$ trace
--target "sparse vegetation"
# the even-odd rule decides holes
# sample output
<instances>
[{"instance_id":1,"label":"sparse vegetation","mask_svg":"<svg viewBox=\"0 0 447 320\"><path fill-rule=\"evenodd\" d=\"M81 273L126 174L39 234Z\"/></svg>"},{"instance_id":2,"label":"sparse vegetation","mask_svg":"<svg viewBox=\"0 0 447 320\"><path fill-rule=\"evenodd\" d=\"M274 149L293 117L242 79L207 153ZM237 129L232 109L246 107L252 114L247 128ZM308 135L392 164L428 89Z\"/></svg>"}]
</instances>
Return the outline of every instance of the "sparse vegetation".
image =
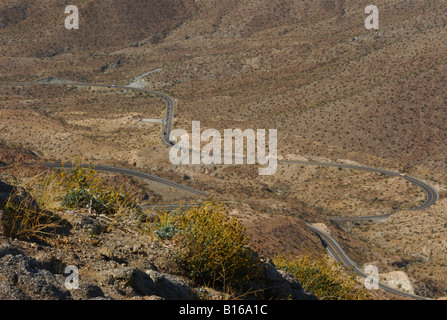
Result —
<instances>
[{"instance_id":1,"label":"sparse vegetation","mask_svg":"<svg viewBox=\"0 0 447 320\"><path fill-rule=\"evenodd\" d=\"M213 200L199 207L194 207L183 213L163 214L160 221L153 232L161 239L172 239L177 245L176 261L188 271L191 277L203 283L221 285L237 288L246 281L255 277L260 270L261 265L248 244L249 240L244 233L244 229L237 219L229 217L228 212L223 205Z\"/></svg>"},{"instance_id":2,"label":"sparse vegetation","mask_svg":"<svg viewBox=\"0 0 447 320\"><path fill-rule=\"evenodd\" d=\"M337 265L323 256L316 256L306 255L300 257L292 258L277 256L274 260L275 265L280 269L287 271L294 275L304 288L315 295L321 300L367 300L372 299L365 288L360 287L359 283L353 273L341 268L341 266Z\"/></svg>"},{"instance_id":3,"label":"sparse vegetation","mask_svg":"<svg viewBox=\"0 0 447 320\"><path fill-rule=\"evenodd\" d=\"M61 173L62 178L61 183L66 192L61 201L62 206L72 209L81 208L90 208L98 214L115 215L119 210L136 211L137 207L131 195L125 192L122 188L118 189L105 187L96 171L92 168L83 168L79 163L67 174Z\"/></svg>"},{"instance_id":4,"label":"sparse vegetation","mask_svg":"<svg viewBox=\"0 0 447 320\"><path fill-rule=\"evenodd\" d=\"M67 39L57 26L61 24L61 11L55 1L48 1L43 11L40 2L11 0L0 4L2 63L1 82L31 81L50 76L73 81L122 84L153 68L166 68L145 78L147 88L171 94L182 107L176 109L174 127L189 130L190 120L202 120L203 127L219 129L242 127L279 129L279 154L284 157L322 157L326 161L351 160L368 166L399 170L428 181L442 189L440 202L426 213L406 211L423 202L424 192L405 181L347 170L331 170L282 165L274 179L254 176L251 166L177 169L168 165L166 149L160 146L161 126L137 121L138 117L161 118L165 111L164 103L158 97L121 90L92 87L26 85L1 88L0 117L1 142L18 149L35 151L43 158L57 160L80 155L93 163L126 163L181 182L184 169L192 179L187 182L211 191L230 202L231 210L238 210L255 249L270 256L279 249L296 254L316 246L312 235L302 227L302 222L329 216L378 215L395 213L385 224L355 225L346 229L360 260L376 259L382 261L415 254L430 258L419 267L411 266L408 271L413 278L423 279L427 270L447 260L445 219L447 127L446 71L444 1L380 1L382 29L378 32L366 32L362 22L364 3L352 1L291 1L269 0L249 1L181 1L183 10L177 10L180 1L97 1L81 8L84 17L104 11L106 25L89 18L84 30ZM93 181L87 186L67 185L66 177L49 176L29 182L29 190L42 210L56 213L66 209L104 213L113 219L137 212L121 191L107 186L102 191ZM182 233L178 227L167 224L155 233L159 238L179 241ZM447 271L437 268L432 279L442 292L447 292ZM0 159L10 164L36 161L19 155L5 159L1 148ZM191 201L195 199L169 193L168 202ZM286 192L276 193L262 190L259 185ZM165 190L155 190L163 197Z\"/></svg>"},{"instance_id":5,"label":"sparse vegetation","mask_svg":"<svg viewBox=\"0 0 447 320\"><path fill-rule=\"evenodd\" d=\"M40 208L31 196L27 193L20 192L16 190L10 196L7 200L0 204L0 210L3 210L1 227L3 227L2 233L8 237L29 240L43 240L54 236L64 227L64 223L62 219L53 213Z\"/></svg>"}]
</instances>

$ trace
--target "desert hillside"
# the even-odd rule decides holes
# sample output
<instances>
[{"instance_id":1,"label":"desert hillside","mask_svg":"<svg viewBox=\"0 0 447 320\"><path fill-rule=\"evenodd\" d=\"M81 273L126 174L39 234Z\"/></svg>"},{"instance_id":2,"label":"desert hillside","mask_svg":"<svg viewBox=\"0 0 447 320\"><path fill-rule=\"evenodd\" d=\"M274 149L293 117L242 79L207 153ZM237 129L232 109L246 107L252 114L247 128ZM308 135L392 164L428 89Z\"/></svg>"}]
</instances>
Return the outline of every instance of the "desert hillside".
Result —
<instances>
[{"instance_id":1,"label":"desert hillside","mask_svg":"<svg viewBox=\"0 0 447 320\"><path fill-rule=\"evenodd\" d=\"M171 30L181 25L182 21L189 18L197 10L193 0L184 0L116 1L79 1L70 4L77 6L79 10L81 30L67 34L63 21L68 15L64 13L67 3L54 0L11 1L7 0L0 5L0 27L2 31L2 46L5 50L4 55L12 55L18 57L51 57L63 54L96 53L121 48L125 45L138 45L139 42L156 43L164 39Z\"/></svg>"},{"instance_id":2,"label":"desert hillside","mask_svg":"<svg viewBox=\"0 0 447 320\"><path fill-rule=\"evenodd\" d=\"M108 88L33 85L0 87L0 162L12 166L31 161L67 161L78 157L92 163L131 167L201 189L224 203L245 225L255 247L260 254L271 257L280 252L295 255L310 251L325 252L317 236L306 227L305 222L325 223L350 256L361 265L373 262L384 272L406 271L418 292L436 298L447 293L446 208L447 132L447 5L446 1L402 0L381 0L374 2L380 12L380 30L367 30L364 25L366 3L350 0L224 0L73 1L80 9L80 30L65 30L64 25L66 1L44 0L5 0L0 5L0 82L24 82L47 78L96 83L127 85L144 73L139 86L169 94L177 103L173 126L191 131L191 121L201 121L202 128L278 129L278 154L281 159L359 164L404 173L424 180L439 192L440 201L423 213L410 210L425 200L425 192L403 179L353 170L280 164L275 176L259 177L254 166L173 166L168 159L169 149L161 144L161 125L137 121L141 117L159 119L164 116L165 103L156 97L136 92ZM154 184L149 186L160 204L196 201L194 197L169 191ZM327 221L327 217L388 215L393 217L383 222L338 223Z\"/></svg>"}]
</instances>

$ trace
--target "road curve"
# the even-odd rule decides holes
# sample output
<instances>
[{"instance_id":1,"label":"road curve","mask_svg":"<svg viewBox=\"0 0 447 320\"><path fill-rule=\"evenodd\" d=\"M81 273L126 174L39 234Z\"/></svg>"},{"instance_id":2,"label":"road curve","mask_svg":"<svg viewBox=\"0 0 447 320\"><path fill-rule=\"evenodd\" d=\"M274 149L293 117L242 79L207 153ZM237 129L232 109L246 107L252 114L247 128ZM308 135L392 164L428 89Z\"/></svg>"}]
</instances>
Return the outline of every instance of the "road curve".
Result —
<instances>
[{"instance_id":1,"label":"road curve","mask_svg":"<svg viewBox=\"0 0 447 320\"><path fill-rule=\"evenodd\" d=\"M387 170L363 166L344 164L330 163L308 162L303 161L283 160L278 160L279 163L320 166L341 168L372 172L389 176L394 177L401 177L406 180L422 189L426 195L426 199L423 204L413 209L414 210L425 210L432 206L439 200L439 196L437 191L430 185L422 180L395 172Z\"/></svg>"},{"instance_id":2,"label":"road curve","mask_svg":"<svg viewBox=\"0 0 447 320\"><path fill-rule=\"evenodd\" d=\"M331 235L320 229L308 223L305 224L320 237L329 253L332 257L344 267L352 270L360 276L366 279L369 276L363 272L349 257L344 251L335 238ZM402 296L414 299L421 300L430 300L432 299L422 297L398 290L383 284L379 282L378 284L380 288L388 292Z\"/></svg>"},{"instance_id":3,"label":"road curve","mask_svg":"<svg viewBox=\"0 0 447 320\"><path fill-rule=\"evenodd\" d=\"M109 85L105 84L83 83L65 81L61 83L46 83L34 82L26 83L12 82L4 84L0 84L2 86L15 86L35 84L36 85L56 85L63 86L67 85L71 86L90 87L95 87L116 88L126 90L131 90L146 93L157 96L164 100L166 105L166 112L163 121L163 125L162 142L168 146L175 146L174 142L169 139L173 128L173 118L175 110L175 100L168 95L155 91L129 86ZM439 196L436 190L431 186L422 180L395 172L387 170L362 166L345 164L312 162L287 160L278 160L279 163L320 166L341 168L366 171L378 173L390 176L400 176L408 181L421 188L426 193L426 199L424 203L413 210L426 210L439 200ZM190 153L195 151L190 149Z\"/></svg>"},{"instance_id":4,"label":"road curve","mask_svg":"<svg viewBox=\"0 0 447 320\"><path fill-rule=\"evenodd\" d=\"M191 187L176 183L167 179L156 176L142 172L128 169L114 167L101 165L96 165L80 164L79 166L83 168L88 168L90 167L98 171L112 173L118 173L139 178L141 179L159 183L164 185L170 187L196 195L205 197L209 197L206 193L200 190L195 189ZM41 163L40 165L50 168L57 169L70 169L76 166L70 163Z\"/></svg>"},{"instance_id":5,"label":"road curve","mask_svg":"<svg viewBox=\"0 0 447 320\"><path fill-rule=\"evenodd\" d=\"M57 83L41 83L37 82L25 83L9 82L11 83L0 84L0 86L20 86L33 84L36 85L56 85L63 86L67 85L71 86L116 88L126 90L132 90L146 93L158 96L166 102L166 112L163 124L162 143L168 146L175 146L175 143L170 140L170 136L173 128L173 118L175 110L175 101L167 95L159 92L128 86L122 86L101 84L69 82ZM421 188L426 193L426 199L424 203L412 210L426 210L439 200L439 195L435 189L425 182L419 179L394 172L386 170L355 165L331 163L326 163L286 160L278 160L278 163L332 167L374 172L390 176L400 176L408 181ZM362 272L343 250L336 240L332 236L310 224L306 225L320 237L333 258L347 268L351 269L362 277L366 278L368 276ZM201 196L209 197L205 192L173 182L169 180L138 171L107 166L98 165L93 167L99 171L124 174L160 183L173 188ZM382 284L378 284L381 288L389 292L415 299L426 299L397 290ZM44 163L43 165L49 168L71 168L72 164L50 163ZM164 207L174 210L174 205L165 205ZM360 217L360 219L374 219L374 217ZM340 219L352 219L349 217L340 217ZM82 164L83 168L91 165ZM195 150L189 150L191 153ZM164 206L155 206L161 208ZM383 219L384 215L379 217Z\"/></svg>"}]
</instances>

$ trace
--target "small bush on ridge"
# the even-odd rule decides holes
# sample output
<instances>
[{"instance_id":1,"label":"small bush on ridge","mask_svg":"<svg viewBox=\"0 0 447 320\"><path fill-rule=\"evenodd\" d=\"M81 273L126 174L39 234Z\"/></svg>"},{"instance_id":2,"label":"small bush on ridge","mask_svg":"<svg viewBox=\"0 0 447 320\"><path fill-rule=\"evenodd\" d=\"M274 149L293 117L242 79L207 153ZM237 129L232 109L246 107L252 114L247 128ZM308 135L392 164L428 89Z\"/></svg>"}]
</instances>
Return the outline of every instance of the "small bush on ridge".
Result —
<instances>
[{"instance_id":1,"label":"small bush on ridge","mask_svg":"<svg viewBox=\"0 0 447 320\"><path fill-rule=\"evenodd\" d=\"M22 198L18 197L16 193L12 193L7 200L0 204L0 209L3 210L2 226L4 235L9 237L28 240L45 239L55 235L60 228L63 227L62 219L52 213L42 209L35 205L32 205L33 199L29 196Z\"/></svg>"},{"instance_id":2,"label":"small bush on ridge","mask_svg":"<svg viewBox=\"0 0 447 320\"><path fill-rule=\"evenodd\" d=\"M248 245L248 238L244 233L245 229L240 224L238 220L229 216L228 211L219 203L213 200L198 207L194 207L181 214L175 213L162 215L154 233L161 238L171 238L177 244L176 261L187 270L192 278L204 283L217 283L229 287L238 288L246 281L255 277L261 268L260 260L255 257Z\"/></svg>"},{"instance_id":3,"label":"small bush on ridge","mask_svg":"<svg viewBox=\"0 0 447 320\"><path fill-rule=\"evenodd\" d=\"M315 295L319 300L369 300L370 296L366 289L360 287L355 275L351 272L341 268L340 266L328 261L323 257L318 257L306 255L305 256L293 258L283 257L276 257L273 261L276 266L280 269L290 273L302 284L303 288Z\"/></svg>"}]
</instances>

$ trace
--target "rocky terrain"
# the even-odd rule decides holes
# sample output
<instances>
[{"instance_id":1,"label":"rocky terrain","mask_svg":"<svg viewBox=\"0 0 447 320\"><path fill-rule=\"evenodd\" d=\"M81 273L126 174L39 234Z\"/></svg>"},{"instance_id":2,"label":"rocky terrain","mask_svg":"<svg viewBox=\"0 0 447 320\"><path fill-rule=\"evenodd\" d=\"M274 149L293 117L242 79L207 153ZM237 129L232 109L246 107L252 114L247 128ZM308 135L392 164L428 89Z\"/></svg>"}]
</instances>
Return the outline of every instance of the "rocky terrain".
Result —
<instances>
[{"instance_id":1,"label":"rocky terrain","mask_svg":"<svg viewBox=\"0 0 447 320\"><path fill-rule=\"evenodd\" d=\"M62 229L57 237L41 241L36 240L26 241L9 238L7 228L10 224L10 216L0 209L0 300L67 300L109 299L128 300L132 299L155 300L163 299L168 300L225 299L232 297L224 290L199 285L189 278L184 270L174 263L172 244L138 232L115 225L106 217L90 213L86 210L76 210L59 214L64 221ZM253 285L263 290L252 290L251 299L276 299L315 300L315 296L305 291L293 276L277 269L271 262L266 261L262 272ZM0 181L0 201L4 200L17 188ZM78 285L72 289L68 278L71 274L66 267L76 266L78 273ZM13 201L20 201L24 199L17 198Z\"/></svg>"}]
</instances>

